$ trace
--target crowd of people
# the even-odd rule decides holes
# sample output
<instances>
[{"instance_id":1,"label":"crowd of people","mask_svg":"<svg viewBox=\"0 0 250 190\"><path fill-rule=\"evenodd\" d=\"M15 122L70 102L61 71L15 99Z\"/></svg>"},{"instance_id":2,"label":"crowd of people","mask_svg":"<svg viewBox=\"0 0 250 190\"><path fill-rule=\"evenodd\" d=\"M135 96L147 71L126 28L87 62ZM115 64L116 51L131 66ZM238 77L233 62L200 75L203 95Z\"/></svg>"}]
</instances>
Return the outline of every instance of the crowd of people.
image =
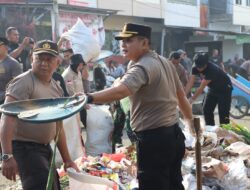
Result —
<instances>
[{"instance_id":1,"label":"crowd of people","mask_svg":"<svg viewBox=\"0 0 250 190\"><path fill-rule=\"evenodd\" d=\"M121 42L121 50L128 63L127 67L109 58L104 59L105 64L93 64L93 85L89 79L89 63L85 62L81 54L74 54L73 49L60 49L60 45L48 40L44 40L36 42L30 37L24 37L23 41L19 44L19 33L15 27L9 27L6 31L6 37L0 37L0 104L7 103L19 100L72 96L78 93L87 94L88 103L102 104L117 101L122 100L129 97L130 103L130 110L126 113L118 114L115 128L123 129L124 123L119 123L120 119L125 122L128 113L130 122L130 132L137 143L138 170L137 175L140 190L165 189L183 190L181 171L181 163L184 156L185 148L184 142L185 138L178 125L179 109L189 124L190 130L193 135L193 118L191 105L204 90L208 89L203 102L203 111L206 125L214 125L214 111L217 104L219 111L220 124L229 123L229 114L231 102L232 85L218 51L214 50L210 58L207 53L197 52L192 60L188 58L186 52L181 49L170 53L168 58L162 57L150 48L151 38L151 27L128 22L115 39ZM24 189L45 189L52 155L52 151L49 144L61 130L59 136L58 147L63 159L65 169L71 167L78 169L71 159L67 148L65 136L62 126L62 121L45 124L31 124L23 122L15 117L2 114L1 119L1 124L2 170L3 175L11 180L15 180L18 172ZM250 73L250 62L246 61L237 69L238 73L248 77ZM81 122L86 128L86 120L87 114L84 108L80 113ZM199 77L200 85L194 93L190 93L192 86ZM111 79L117 81L107 89L107 80ZM58 180L54 180L54 189L60 189ZM59 178L54 170L55 179ZM119 134L123 130L117 130Z\"/></svg>"},{"instance_id":2,"label":"crowd of people","mask_svg":"<svg viewBox=\"0 0 250 190\"><path fill-rule=\"evenodd\" d=\"M78 93L89 93L87 92L98 90L97 77L94 80L94 87L90 88L88 65L85 62L81 54L74 54L73 49L60 49L57 44L49 40L36 41L29 37L24 37L22 42L20 42L20 36L17 28L13 27L6 28L6 36L0 38L0 104L21 100L45 98L52 98L71 96ZM32 124L26 123L14 117L2 114L1 119L1 148L2 172L5 177L11 180L16 180L16 175L19 174L21 178L23 189L46 189L47 180L52 154L50 143L56 136L59 132L58 148L62 156L65 168L72 167L79 170L71 159L67 148L65 136L61 121L45 124ZM114 78L120 77L125 72L123 66L112 61L107 61L107 65L104 70L103 66L101 72ZM86 118L87 114L85 108L80 113L80 118L82 126L86 127ZM58 178L54 167L54 189L60 189ZM94 70L99 67L95 65ZM104 83L103 88L107 84Z\"/></svg>"}]
</instances>

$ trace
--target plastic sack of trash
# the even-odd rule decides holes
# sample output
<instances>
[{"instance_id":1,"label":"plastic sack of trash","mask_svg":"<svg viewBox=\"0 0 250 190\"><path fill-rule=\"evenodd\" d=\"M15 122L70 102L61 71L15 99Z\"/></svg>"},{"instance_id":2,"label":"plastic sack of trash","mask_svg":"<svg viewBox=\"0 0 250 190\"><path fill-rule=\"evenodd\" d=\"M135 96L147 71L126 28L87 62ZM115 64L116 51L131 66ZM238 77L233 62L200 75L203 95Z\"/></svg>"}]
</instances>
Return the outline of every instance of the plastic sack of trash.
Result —
<instances>
[{"instance_id":1,"label":"plastic sack of trash","mask_svg":"<svg viewBox=\"0 0 250 190\"><path fill-rule=\"evenodd\" d=\"M70 41L71 43L74 54L81 54L83 58L86 63L90 61L98 56L101 50L100 46L97 41L94 37L89 29L88 29L80 18L78 18L76 23L71 29L66 32L62 34L61 38L63 38Z\"/></svg>"},{"instance_id":2,"label":"plastic sack of trash","mask_svg":"<svg viewBox=\"0 0 250 190\"><path fill-rule=\"evenodd\" d=\"M90 109L87 110L87 122L86 135L87 133L85 146L87 155L95 156L99 156L103 153L112 153L112 145L111 138L114 127L113 120L111 114L109 110L109 106L105 105L91 105Z\"/></svg>"},{"instance_id":3,"label":"plastic sack of trash","mask_svg":"<svg viewBox=\"0 0 250 190\"><path fill-rule=\"evenodd\" d=\"M70 190L118 190L119 188L119 187L116 183L105 178L98 177L96 176L92 176L86 173L80 172L79 173L74 170L74 169L71 168L67 169L67 170L69 178L69 184Z\"/></svg>"},{"instance_id":4,"label":"plastic sack of trash","mask_svg":"<svg viewBox=\"0 0 250 190\"><path fill-rule=\"evenodd\" d=\"M71 156L72 160L74 160L84 155L84 151L82 145L81 140L80 125L77 118L77 116L76 114L64 120L63 121L63 126L65 133L66 138L69 152ZM56 149L56 156L55 161L56 165L59 165L63 163L61 156L58 149ZM52 142L51 144L52 148L54 146L54 142Z\"/></svg>"},{"instance_id":5,"label":"plastic sack of trash","mask_svg":"<svg viewBox=\"0 0 250 190\"><path fill-rule=\"evenodd\" d=\"M186 190L196 190L197 188L196 182L196 178L195 176L191 174L188 174L183 176L183 181L182 183L185 189ZM212 189L206 186L202 185L202 190L210 190Z\"/></svg>"},{"instance_id":6,"label":"plastic sack of trash","mask_svg":"<svg viewBox=\"0 0 250 190\"><path fill-rule=\"evenodd\" d=\"M249 188L248 186L248 182L249 180L247 177L246 172L246 168L244 164L242 159L238 159L230 163L229 168L229 172L225 175L221 181L221 182L220 186L227 190L245 190Z\"/></svg>"}]
</instances>

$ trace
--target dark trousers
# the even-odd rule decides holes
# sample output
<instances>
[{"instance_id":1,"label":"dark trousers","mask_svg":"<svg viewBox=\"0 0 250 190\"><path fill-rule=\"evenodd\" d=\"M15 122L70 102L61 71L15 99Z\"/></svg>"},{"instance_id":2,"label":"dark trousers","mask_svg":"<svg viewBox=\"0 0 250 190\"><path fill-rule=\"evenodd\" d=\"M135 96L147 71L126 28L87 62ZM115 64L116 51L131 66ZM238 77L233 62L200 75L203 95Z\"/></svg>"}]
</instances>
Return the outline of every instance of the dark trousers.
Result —
<instances>
[{"instance_id":1,"label":"dark trousers","mask_svg":"<svg viewBox=\"0 0 250 190\"><path fill-rule=\"evenodd\" d=\"M46 188L47 181L48 177L49 169L51 162L52 154L52 150L49 144L47 145L40 144L32 142L14 141L12 143L13 149L13 153L14 157L17 162L19 173L21 179L23 190L45 190ZM60 190L60 187L58 175L55 169L54 170L54 182L53 189L56 190Z\"/></svg>"},{"instance_id":2,"label":"dark trousers","mask_svg":"<svg viewBox=\"0 0 250 190\"><path fill-rule=\"evenodd\" d=\"M210 125L214 126L215 125L214 116L214 111L217 104L218 104L218 108L220 124L226 124L230 122L229 115L231 103L231 99L232 91L230 90L226 91L228 92L220 93L216 93L208 92L205 97L204 99L203 106L203 111L206 125Z\"/></svg>"},{"instance_id":3,"label":"dark trousers","mask_svg":"<svg viewBox=\"0 0 250 190\"><path fill-rule=\"evenodd\" d=\"M181 166L185 151L185 146L184 142L185 138L181 130L178 126L178 123L170 127L161 127L156 129L143 131L143 132L136 133L137 139L137 157L138 171L137 175L139 183L139 190L184 190L182 183Z\"/></svg>"},{"instance_id":4,"label":"dark trousers","mask_svg":"<svg viewBox=\"0 0 250 190\"><path fill-rule=\"evenodd\" d=\"M122 144L122 138L124 126L126 117L125 114L122 109L119 102L114 105L115 109L114 116L114 130L112 136L112 151L115 152L116 143L117 144Z\"/></svg>"},{"instance_id":5,"label":"dark trousers","mask_svg":"<svg viewBox=\"0 0 250 190\"><path fill-rule=\"evenodd\" d=\"M85 128L87 127L87 113L86 109L82 109L80 112L80 119Z\"/></svg>"}]
</instances>

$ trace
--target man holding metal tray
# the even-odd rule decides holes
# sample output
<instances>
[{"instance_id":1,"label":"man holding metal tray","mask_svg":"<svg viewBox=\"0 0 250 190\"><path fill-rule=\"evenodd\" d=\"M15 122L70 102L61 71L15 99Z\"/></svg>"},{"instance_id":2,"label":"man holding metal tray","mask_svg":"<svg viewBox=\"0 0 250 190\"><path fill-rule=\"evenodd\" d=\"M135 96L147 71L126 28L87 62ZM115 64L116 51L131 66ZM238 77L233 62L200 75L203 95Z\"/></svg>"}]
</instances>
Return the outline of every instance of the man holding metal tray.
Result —
<instances>
[{"instance_id":1,"label":"man holding metal tray","mask_svg":"<svg viewBox=\"0 0 250 190\"><path fill-rule=\"evenodd\" d=\"M19 173L22 183L23 189L28 190L40 189L42 190L46 189L46 186L49 172L49 168L52 156L52 150L49 143L58 136L58 141L57 145L63 159L65 168L72 167L78 170L77 167L71 159L67 148L65 134L62 125L62 121L59 120L55 122L43 123L32 123L23 121L16 117L9 114L2 114L1 123L1 142L3 154L2 155L2 172L5 177L11 180L16 180L16 175ZM58 98L63 97L63 92L59 85L52 79L52 75L58 66L58 48L56 44L49 40L43 40L36 43L33 54L32 69L18 76L10 82L6 90L5 104L17 101L32 99L41 99ZM54 170L54 175L56 180L54 180L53 189L59 189L59 183L55 168Z\"/></svg>"}]
</instances>

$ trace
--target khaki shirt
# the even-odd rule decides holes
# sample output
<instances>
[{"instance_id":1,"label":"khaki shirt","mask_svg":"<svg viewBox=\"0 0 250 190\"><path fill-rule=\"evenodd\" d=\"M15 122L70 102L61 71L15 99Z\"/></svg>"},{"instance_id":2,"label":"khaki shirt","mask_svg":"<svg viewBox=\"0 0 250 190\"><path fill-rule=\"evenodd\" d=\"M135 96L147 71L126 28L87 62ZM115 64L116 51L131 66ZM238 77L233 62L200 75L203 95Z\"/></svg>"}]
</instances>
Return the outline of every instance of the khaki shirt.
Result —
<instances>
[{"instance_id":1,"label":"khaki shirt","mask_svg":"<svg viewBox=\"0 0 250 190\"><path fill-rule=\"evenodd\" d=\"M167 62L165 58L159 56L154 52L151 51L142 57L135 63L131 62L126 73L121 80L122 84L126 85L133 95L130 96L131 108L131 126L133 130L137 132L160 127L166 126L170 126L177 123L178 119L177 102L177 98L176 91L182 87L175 68L171 62ZM160 58L161 59L163 63L160 62ZM164 65L166 69L162 66Z\"/></svg>"},{"instance_id":2,"label":"khaki shirt","mask_svg":"<svg viewBox=\"0 0 250 190\"><path fill-rule=\"evenodd\" d=\"M12 96L18 100L34 99L49 98L54 98L63 97L63 91L60 86L56 82L56 81L52 79L51 82L45 85L38 80L30 70L18 76L10 82L6 91L6 95ZM27 141L39 143L43 144L47 144L51 142L55 138L56 132L56 123L34 124L18 120L16 128L14 134L13 140Z\"/></svg>"}]
</instances>

